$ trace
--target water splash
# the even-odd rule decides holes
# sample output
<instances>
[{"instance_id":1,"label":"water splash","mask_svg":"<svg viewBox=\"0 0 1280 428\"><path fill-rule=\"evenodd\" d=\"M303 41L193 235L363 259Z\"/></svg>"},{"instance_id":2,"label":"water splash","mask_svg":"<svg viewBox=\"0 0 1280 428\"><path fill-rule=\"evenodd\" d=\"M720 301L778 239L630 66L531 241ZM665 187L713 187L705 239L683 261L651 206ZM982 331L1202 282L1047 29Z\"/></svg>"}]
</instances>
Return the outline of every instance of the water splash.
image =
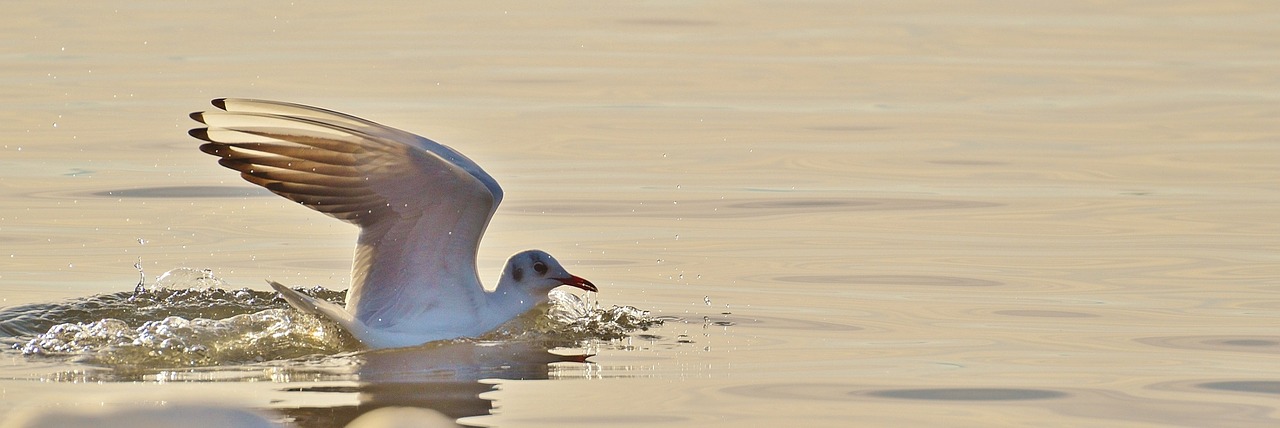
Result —
<instances>
[{"instance_id":1,"label":"water splash","mask_svg":"<svg viewBox=\"0 0 1280 428\"><path fill-rule=\"evenodd\" d=\"M661 325L667 319L650 316L649 312L629 306L613 306L608 309L601 309L590 304L577 295L554 289L549 295L549 302L513 320L481 339L540 339L545 341L558 342L557 346L568 346L591 340L615 340L627 337L629 333Z\"/></svg>"},{"instance_id":2,"label":"water splash","mask_svg":"<svg viewBox=\"0 0 1280 428\"><path fill-rule=\"evenodd\" d=\"M215 365L225 363L244 363L302 357L307 355L340 352L344 341L337 332L306 317L293 318L290 311L283 309L270 309L255 313L236 315L225 319L187 318L175 316L145 322L136 328L119 319L107 318L92 322L59 324L21 346L21 351L28 355L73 356L77 361L119 368L134 368Z\"/></svg>"},{"instance_id":3,"label":"water splash","mask_svg":"<svg viewBox=\"0 0 1280 428\"><path fill-rule=\"evenodd\" d=\"M135 293L141 293L146 290L145 285L146 280L146 276L142 264L142 260L140 256L133 266L138 271L139 275L139 280L135 287ZM140 243L142 241L140 237L139 239Z\"/></svg>"},{"instance_id":4,"label":"water splash","mask_svg":"<svg viewBox=\"0 0 1280 428\"><path fill-rule=\"evenodd\" d=\"M227 285L223 280L214 276L211 269L196 269L183 267L168 271L157 278L156 283L152 285L151 290L164 290L174 288L203 289L210 289L226 287Z\"/></svg>"},{"instance_id":5,"label":"water splash","mask_svg":"<svg viewBox=\"0 0 1280 428\"><path fill-rule=\"evenodd\" d=\"M61 303L18 306L0 311L0 341L29 356L60 358L122 370L145 370L169 367L187 367L244 364L327 355L360 350L359 343L333 323L295 311L276 293L246 289L230 289L210 271L182 268L163 273L152 286L130 291L84 297ZM554 346L574 346L590 341L608 341L626 337L629 332L660 325L664 320L632 307L596 308L571 293L553 291L549 302L475 341L535 341ZM341 303L346 293L315 287L301 291L315 298Z\"/></svg>"}]
</instances>

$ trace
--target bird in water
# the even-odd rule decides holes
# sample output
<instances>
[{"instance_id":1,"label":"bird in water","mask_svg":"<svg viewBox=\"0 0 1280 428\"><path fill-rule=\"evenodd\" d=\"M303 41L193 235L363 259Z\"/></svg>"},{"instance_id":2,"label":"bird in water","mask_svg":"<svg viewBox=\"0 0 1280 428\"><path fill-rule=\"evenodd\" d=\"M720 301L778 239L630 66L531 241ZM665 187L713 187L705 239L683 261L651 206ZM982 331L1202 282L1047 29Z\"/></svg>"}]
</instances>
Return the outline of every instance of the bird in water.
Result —
<instances>
[{"instance_id":1,"label":"bird in water","mask_svg":"<svg viewBox=\"0 0 1280 428\"><path fill-rule=\"evenodd\" d=\"M421 136L339 112L292 103L248 99L222 98L211 101L218 110L192 113L191 118L207 126L190 130L189 135L204 141L199 150L218 157L220 165L240 172L242 179L312 209L360 227L345 307L300 293L273 281L268 281L294 308L333 320L369 348L404 347L453 338L479 336L548 300L548 292L563 284L596 293L597 287L587 280L569 273L554 257L540 250L526 250L510 257L495 288L490 292L482 286L475 266L479 241L504 194L496 181L471 160L451 148Z\"/></svg>"}]
</instances>

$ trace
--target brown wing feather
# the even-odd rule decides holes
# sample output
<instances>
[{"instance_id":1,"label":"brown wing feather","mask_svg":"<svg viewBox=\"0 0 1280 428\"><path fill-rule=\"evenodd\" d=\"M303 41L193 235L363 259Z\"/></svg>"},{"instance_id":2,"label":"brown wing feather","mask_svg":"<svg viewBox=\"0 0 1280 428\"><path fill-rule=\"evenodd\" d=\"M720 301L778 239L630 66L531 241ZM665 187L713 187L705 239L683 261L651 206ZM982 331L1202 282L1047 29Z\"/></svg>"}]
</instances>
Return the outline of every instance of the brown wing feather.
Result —
<instances>
[{"instance_id":1,"label":"brown wing feather","mask_svg":"<svg viewBox=\"0 0 1280 428\"><path fill-rule=\"evenodd\" d=\"M477 245L503 194L496 182L476 164L455 151L426 138L344 114L296 104L246 99L219 99L213 105L228 111L197 112L191 116L209 127L190 130L190 135L207 142L199 147L203 152L219 157L220 165L237 171L247 181L319 212L361 226L346 309L367 326L378 327L413 318L425 311L480 305L484 292L474 271Z\"/></svg>"}]
</instances>

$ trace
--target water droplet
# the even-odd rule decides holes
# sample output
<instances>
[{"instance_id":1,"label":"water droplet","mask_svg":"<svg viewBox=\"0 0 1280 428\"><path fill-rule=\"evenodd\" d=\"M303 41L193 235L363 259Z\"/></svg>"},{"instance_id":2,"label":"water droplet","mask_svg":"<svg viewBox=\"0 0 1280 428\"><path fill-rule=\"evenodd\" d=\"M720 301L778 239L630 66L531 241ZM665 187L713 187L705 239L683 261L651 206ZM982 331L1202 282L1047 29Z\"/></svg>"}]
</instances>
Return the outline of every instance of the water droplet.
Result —
<instances>
[{"instance_id":1,"label":"water droplet","mask_svg":"<svg viewBox=\"0 0 1280 428\"><path fill-rule=\"evenodd\" d=\"M711 306L712 305L711 298L710 300L709 296L704 296L704 302L707 306Z\"/></svg>"}]
</instances>

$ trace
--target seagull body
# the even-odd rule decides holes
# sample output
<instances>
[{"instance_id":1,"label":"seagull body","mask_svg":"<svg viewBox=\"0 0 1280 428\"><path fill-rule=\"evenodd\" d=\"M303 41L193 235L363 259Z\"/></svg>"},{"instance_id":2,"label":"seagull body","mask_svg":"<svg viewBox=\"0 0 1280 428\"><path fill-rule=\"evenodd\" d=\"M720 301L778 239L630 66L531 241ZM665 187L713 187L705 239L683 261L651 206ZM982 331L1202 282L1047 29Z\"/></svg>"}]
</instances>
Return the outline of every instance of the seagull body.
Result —
<instances>
[{"instance_id":1,"label":"seagull body","mask_svg":"<svg viewBox=\"0 0 1280 428\"><path fill-rule=\"evenodd\" d=\"M477 246L503 194L497 182L470 159L446 146L417 135L338 112L291 103L229 98L211 102L220 110L192 113L191 117L208 127L192 129L189 134L206 142L199 149L218 158L221 165L240 172L243 179L324 214L357 225L360 229L345 307L308 296L275 282L268 281L294 308L333 320L370 348L413 346L432 341L481 335L546 301L548 291L562 284L597 292L593 283L568 273L552 256L536 249L511 256L494 291L484 290L476 270Z\"/></svg>"}]
</instances>

